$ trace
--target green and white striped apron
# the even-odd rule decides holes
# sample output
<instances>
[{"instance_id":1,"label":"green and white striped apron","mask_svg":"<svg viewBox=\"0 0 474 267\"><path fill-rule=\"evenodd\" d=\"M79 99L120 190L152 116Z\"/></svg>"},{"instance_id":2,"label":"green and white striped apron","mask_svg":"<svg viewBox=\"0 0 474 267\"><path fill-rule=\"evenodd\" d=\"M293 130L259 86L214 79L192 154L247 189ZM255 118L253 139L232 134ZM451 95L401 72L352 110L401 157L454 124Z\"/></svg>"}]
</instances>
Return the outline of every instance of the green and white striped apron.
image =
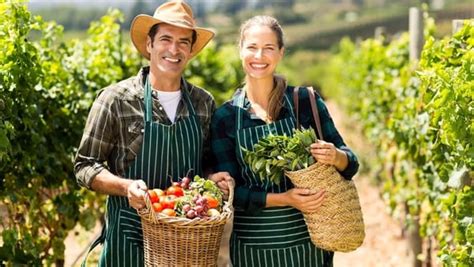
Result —
<instances>
[{"instance_id":1,"label":"green and white striped apron","mask_svg":"<svg viewBox=\"0 0 474 267\"><path fill-rule=\"evenodd\" d=\"M202 175L201 167L203 136L199 121L186 88L182 92L183 98L188 108L189 116L171 125L165 125L152 121L152 103L151 88L147 77L145 88L145 124L143 140L141 150L136 159L127 169L123 177L131 179L143 179L149 188L159 188L164 189L170 185L172 181L178 181L178 177L183 177L192 169L195 174ZM129 206L127 197L109 196L107 200L107 217L102 236L92 245L91 249L100 243L104 244L98 266L144 266L143 242L141 221L135 209Z\"/></svg>"},{"instance_id":2,"label":"green and white striped apron","mask_svg":"<svg viewBox=\"0 0 474 267\"><path fill-rule=\"evenodd\" d=\"M333 253L325 251L316 247L311 243L308 231L301 212L295 208L289 207L278 207L266 208L256 215L250 215L241 210L235 209L233 229L230 244L230 255L233 265L237 267L242 266L249 267L254 266L262 267L267 266L271 267L332 266ZM291 117L268 124L243 129L243 120L245 92L244 92L237 98L236 129L236 151L239 164L241 168L241 176L245 182L245 186L270 193L282 193L294 187L291 181L286 177L278 184L274 184L267 180L263 182L257 174L253 173L249 167L244 162L241 147L248 149L253 149L253 145L261 138L270 134L291 136L296 123L293 106L285 93L284 98L284 104L291 112Z\"/></svg>"}]
</instances>

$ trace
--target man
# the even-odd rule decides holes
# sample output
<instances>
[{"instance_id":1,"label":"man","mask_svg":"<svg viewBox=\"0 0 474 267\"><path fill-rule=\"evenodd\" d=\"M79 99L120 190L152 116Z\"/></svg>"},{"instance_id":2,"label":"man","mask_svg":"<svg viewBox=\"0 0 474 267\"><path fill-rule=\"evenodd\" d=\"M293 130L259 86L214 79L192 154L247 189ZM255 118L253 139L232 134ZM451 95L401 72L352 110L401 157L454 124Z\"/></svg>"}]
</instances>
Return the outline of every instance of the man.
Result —
<instances>
[{"instance_id":1,"label":"man","mask_svg":"<svg viewBox=\"0 0 474 267\"><path fill-rule=\"evenodd\" d=\"M144 195L148 188L165 188L192 170L196 174L204 175L202 162L210 162L204 159L209 148L209 128L211 116L215 108L215 102L208 92L189 83L181 77L187 62L204 48L215 34L210 30L196 27L191 8L181 1L169 1L158 7L153 16L140 14L133 20L130 31L132 42L141 54L149 60L149 67L142 68L137 76L125 80L104 89L97 98L91 109L75 161L75 174L80 185L100 193L108 194L106 217L106 224L101 238L94 243L91 249L100 243L104 243L99 265L116 266L143 266L143 243L140 219L135 210L145 207ZM223 189L227 188L225 182L230 177L227 172L215 173L211 178Z\"/></svg>"}]
</instances>

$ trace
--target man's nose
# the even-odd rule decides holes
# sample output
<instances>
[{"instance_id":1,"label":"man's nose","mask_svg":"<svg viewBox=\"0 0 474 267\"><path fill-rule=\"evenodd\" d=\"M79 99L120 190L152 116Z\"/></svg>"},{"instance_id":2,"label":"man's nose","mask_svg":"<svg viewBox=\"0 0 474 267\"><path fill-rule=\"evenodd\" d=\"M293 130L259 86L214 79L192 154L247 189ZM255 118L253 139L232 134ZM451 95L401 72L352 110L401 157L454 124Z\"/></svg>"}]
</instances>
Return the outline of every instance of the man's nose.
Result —
<instances>
[{"instance_id":1,"label":"man's nose","mask_svg":"<svg viewBox=\"0 0 474 267\"><path fill-rule=\"evenodd\" d=\"M178 43L176 42L172 42L169 49L172 54L174 55L179 51L178 47Z\"/></svg>"}]
</instances>

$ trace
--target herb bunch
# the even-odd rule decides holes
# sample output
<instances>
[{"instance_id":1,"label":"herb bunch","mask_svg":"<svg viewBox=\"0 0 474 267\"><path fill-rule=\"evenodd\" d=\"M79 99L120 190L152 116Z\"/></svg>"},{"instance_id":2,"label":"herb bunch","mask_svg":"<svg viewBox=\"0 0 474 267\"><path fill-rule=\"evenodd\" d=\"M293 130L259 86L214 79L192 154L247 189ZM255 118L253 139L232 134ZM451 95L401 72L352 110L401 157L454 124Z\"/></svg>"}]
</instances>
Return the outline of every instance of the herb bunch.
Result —
<instances>
[{"instance_id":1,"label":"herb bunch","mask_svg":"<svg viewBox=\"0 0 474 267\"><path fill-rule=\"evenodd\" d=\"M293 171L306 168L315 162L310 152L310 145L317 140L316 134L312 128L311 129L295 130L293 136L289 137L285 135L275 135L271 134L261 139L253 146L253 151L243 148L245 162L249 165L253 172L257 174L262 180L269 179L275 184L279 184L284 175L284 171Z\"/></svg>"}]
</instances>

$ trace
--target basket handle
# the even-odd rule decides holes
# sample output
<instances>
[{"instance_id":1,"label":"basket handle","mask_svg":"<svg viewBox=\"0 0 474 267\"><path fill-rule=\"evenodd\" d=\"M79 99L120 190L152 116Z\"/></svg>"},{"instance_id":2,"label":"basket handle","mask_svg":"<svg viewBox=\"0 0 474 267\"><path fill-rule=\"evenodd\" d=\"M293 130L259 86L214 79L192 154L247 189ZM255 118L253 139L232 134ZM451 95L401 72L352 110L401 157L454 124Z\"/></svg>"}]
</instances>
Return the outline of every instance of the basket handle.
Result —
<instances>
[{"instance_id":1,"label":"basket handle","mask_svg":"<svg viewBox=\"0 0 474 267\"><path fill-rule=\"evenodd\" d=\"M151 212L149 212L153 209L152 206L149 195L148 190L147 190L144 195L145 205L145 207L137 210L137 213L140 215L146 216L149 220L151 216Z\"/></svg>"},{"instance_id":2,"label":"basket handle","mask_svg":"<svg viewBox=\"0 0 474 267\"><path fill-rule=\"evenodd\" d=\"M234 194L235 186L235 180L233 179L231 179L229 183L228 181L229 192L229 196L228 201L231 206L233 205Z\"/></svg>"}]
</instances>

